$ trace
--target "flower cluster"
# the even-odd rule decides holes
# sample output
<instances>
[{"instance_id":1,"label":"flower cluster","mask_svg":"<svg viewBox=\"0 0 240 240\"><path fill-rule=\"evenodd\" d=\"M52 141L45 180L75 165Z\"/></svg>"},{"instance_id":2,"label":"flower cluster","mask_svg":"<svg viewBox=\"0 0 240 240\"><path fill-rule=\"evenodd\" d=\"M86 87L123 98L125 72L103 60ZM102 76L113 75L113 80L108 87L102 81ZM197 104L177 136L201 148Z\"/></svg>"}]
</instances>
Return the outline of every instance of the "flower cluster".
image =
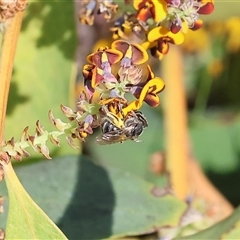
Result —
<instances>
[{"instance_id":1,"label":"flower cluster","mask_svg":"<svg viewBox=\"0 0 240 240\"><path fill-rule=\"evenodd\" d=\"M143 45L146 49L150 49L152 55L158 57L160 60L168 52L169 48L169 43L179 45L183 43L184 39L184 33L186 33L188 29L196 30L200 28L203 24L202 20L199 18L199 14L208 14L212 12L214 8L213 0L147 0L140 2L136 0L134 2L134 6L137 11L136 18L140 21L147 23L151 18L156 26L147 32L147 38Z\"/></svg>"},{"instance_id":2,"label":"flower cluster","mask_svg":"<svg viewBox=\"0 0 240 240\"><path fill-rule=\"evenodd\" d=\"M115 21L114 26L110 29L113 33L114 39L121 38L128 40L135 38L134 41L141 42L143 47L146 49L150 49L152 55L161 59L168 51L170 43L178 45L182 44L184 40L184 35L187 31L189 29L195 30L200 28L203 24L203 22L200 18L199 14L210 14L214 9L214 0L133 0L134 13L124 13ZM90 15L92 17L91 24L93 23L93 10ZM94 1L97 5L98 0L91 0L91 4ZM80 19L85 19L84 15L80 15ZM105 9L105 13L110 11ZM89 22L81 20L87 24ZM102 2L108 2L107 0ZM112 5L114 3L110 1ZM108 13L108 16L112 15Z\"/></svg>"},{"instance_id":3,"label":"flower cluster","mask_svg":"<svg viewBox=\"0 0 240 240\"><path fill-rule=\"evenodd\" d=\"M128 139L137 141L137 137L141 134L143 130L147 125L146 120L139 110L145 101L149 106L155 107L159 105L160 100L157 94L161 92L164 88L164 83L161 78L155 76L147 62L149 56L144 48L137 44L131 44L126 41L118 40L112 43L111 48L106 47L97 49L99 50L87 56L88 64L84 65L83 70L85 92L81 93L77 105L78 109L77 116L79 126L78 131L77 138L83 141L87 135L92 133L94 128L100 126L103 134L98 139L99 143L106 144L117 142L121 142ZM127 96L134 96L137 100L128 101ZM72 117L74 112L67 117Z\"/></svg>"},{"instance_id":4,"label":"flower cluster","mask_svg":"<svg viewBox=\"0 0 240 240\"><path fill-rule=\"evenodd\" d=\"M28 132L28 127L25 128L20 139L16 141L12 138L1 147L0 158L7 163L13 158L19 160L30 155L26 148L30 147L35 151L43 154L46 158L50 159L47 143L48 138L54 145L59 146L60 142L59 136L65 135L68 143L73 147L77 147L75 140L83 142L88 135L92 134L94 128L100 127L102 134L96 138L99 144L109 144L122 142L126 140L130 140L138 142L138 138L147 126L147 121L143 114L139 111L145 101L150 107L155 107L159 105L160 99L158 95L164 88L164 83L162 79L155 76L147 62L149 56L144 48L137 44L131 44L122 40L113 41L111 48L106 47L98 49L98 51L91 54L87 57L89 63L84 66L82 71L84 79L85 90L80 93L76 112L67 106L61 105L61 109L64 115L68 118L67 122L54 118L52 111L49 112L49 118L52 124L56 127L57 131L49 132L42 127L39 121L36 122L36 127L35 132L32 136ZM131 98L131 94L135 99L129 101L127 95Z\"/></svg>"}]
</instances>

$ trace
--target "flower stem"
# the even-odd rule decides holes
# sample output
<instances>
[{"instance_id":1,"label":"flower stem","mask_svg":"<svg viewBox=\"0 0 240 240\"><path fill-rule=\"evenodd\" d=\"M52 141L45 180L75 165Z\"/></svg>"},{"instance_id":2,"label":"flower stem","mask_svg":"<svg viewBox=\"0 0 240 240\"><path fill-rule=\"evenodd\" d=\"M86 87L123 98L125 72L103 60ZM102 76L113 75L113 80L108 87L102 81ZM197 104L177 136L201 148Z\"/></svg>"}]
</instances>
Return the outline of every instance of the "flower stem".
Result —
<instances>
[{"instance_id":1,"label":"flower stem","mask_svg":"<svg viewBox=\"0 0 240 240\"><path fill-rule=\"evenodd\" d=\"M4 136L4 129L6 113L8 97L10 84L12 73L14 60L19 32L20 32L21 24L23 16L23 12L18 12L15 16L8 24L5 31L3 39L3 43L1 51L0 64L0 141L3 142Z\"/></svg>"},{"instance_id":2,"label":"flower stem","mask_svg":"<svg viewBox=\"0 0 240 240\"><path fill-rule=\"evenodd\" d=\"M183 200L186 199L188 192L187 165L188 153L188 142L187 119L187 112L185 91L184 87L183 64L182 54L178 46L171 46L169 53L165 56L162 62L163 78L166 84L164 104L164 118L165 126L166 146L167 168L170 173L171 177L172 187L178 197Z\"/></svg>"},{"instance_id":3,"label":"flower stem","mask_svg":"<svg viewBox=\"0 0 240 240\"><path fill-rule=\"evenodd\" d=\"M164 107L166 146L167 168L170 173L173 190L180 199L185 200L189 193L193 191L195 197L203 199L208 203L210 207L217 208L216 215L220 220L231 214L233 208L229 202L225 198L212 184L205 175L197 161L194 159L188 134L187 117L186 94L184 86L183 61L181 50L176 46L171 46L171 51L164 57L163 64L163 78L166 84L164 104L165 103Z\"/></svg>"}]
</instances>

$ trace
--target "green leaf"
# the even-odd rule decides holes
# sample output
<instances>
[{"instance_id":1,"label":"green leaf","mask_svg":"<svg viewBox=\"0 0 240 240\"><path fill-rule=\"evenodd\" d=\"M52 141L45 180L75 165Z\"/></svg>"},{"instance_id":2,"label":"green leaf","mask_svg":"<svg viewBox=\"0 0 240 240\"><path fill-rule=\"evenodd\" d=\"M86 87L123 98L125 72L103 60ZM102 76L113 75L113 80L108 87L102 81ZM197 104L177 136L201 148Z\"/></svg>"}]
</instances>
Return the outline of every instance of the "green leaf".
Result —
<instances>
[{"instance_id":1,"label":"green leaf","mask_svg":"<svg viewBox=\"0 0 240 240\"><path fill-rule=\"evenodd\" d=\"M227 239L225 240L232 239L239 239L240 233L240 207L238 207L233 214L226 219L216 224L211 227L196 234L187 237L181 238L179 239L192 239L190 240L199 239Z\"/></svg>"},{"instance_id":2,"label":"green leaf","mask_svg":"<svg viewBox=\"0 0 240 240\"><path fill-rule=\"evenodd\" d=\"M66 235L70 239L97 239L111 237L117 237L142 234L156 231L156 228L163 226L177 226L180 218L186 209L186 204L171 195L167 195L160 197L153 195L154 185L147 182L131 173L108 166L105 167L95 163L83 156L79 158L70 156L48 161L39 162L34 164L16 167L16 171L23 185L33 198ZM122 161L128 161L123 158Z\"/></svg>"},{"instance_id":3,"label":"green leaf","mask_svg":"<svg viewBox=\"0 0 240 240\"><path fill-rule=\"evenodd\" d=\"M7 185L9 197L9 208L7 224L6 233L6 239L67 239L64 235L56 226L50 219L36 204L28 194L23 187L17 177L13 169L11 164L9 164L4 166L5 173L5 177Z\"/></svg>"},{"instance_id":4,"label":"green leaf","mask_svg":"<svg viewBox=\"0 0 240 240\"><path fill-rule=\"evenodd\" d=\"M197 126L191 130L191 134L195 152L197 159L199 159L204 168L210 171L221 172L225 172L232 171L237 168L238 162L235 160L237 159L236 144L234 140L234 134L238 129L233 125L222 125L215 121L209 121L209 123L203 126L203 124L197 127Z\"/></svg>"},{"instance_id":5,"label":"green leaf","mask_svg":"<svg viewBox=\"0 0 240 240\"><path fill-rule=\"evenodd\" d=\"M170 226L177 226L182 215L187 206L175 197L171 195L166 195L162 197L158 197L153 194L154 185L151 184L127 172L123 174L120 170L110 171L110 178L112 179L115 192L116 204L113 216L113 223L112 235L116 237L145 234L156 230L155 227Z\"/></svg>"},{"instance_id":6,"label":"green leaf","mask_svg":"<svg viewBox=\"0 0 240 240\"><path fill-rule=\"evenodd\" d=\"M35 124L37 120L49 131L55 130L48 118L48 111L52 109L55 117L59 117L66 120L60 109L60 104L69 105L69 100L74 98L70 89L71 84L75 81L74 76L75 72L74 61L76 46L76 42L74 18L74 6L72 1L63 2L55 1L50 1L46 2L40 1L30 3L25 14L21 33L19 38L10 90L6 122L6 132L5 136L7 140L14 136L15 140L19 139L23 130L26 126L30 126L29 134L33 134L35 129ZM50 143L50 154L54 149L58 154L71 153L77 153L65 143L65 139L62 138L61 148L57 148ZM30 152L35 156L33 151Z\"/></svg>"}]
</instances>

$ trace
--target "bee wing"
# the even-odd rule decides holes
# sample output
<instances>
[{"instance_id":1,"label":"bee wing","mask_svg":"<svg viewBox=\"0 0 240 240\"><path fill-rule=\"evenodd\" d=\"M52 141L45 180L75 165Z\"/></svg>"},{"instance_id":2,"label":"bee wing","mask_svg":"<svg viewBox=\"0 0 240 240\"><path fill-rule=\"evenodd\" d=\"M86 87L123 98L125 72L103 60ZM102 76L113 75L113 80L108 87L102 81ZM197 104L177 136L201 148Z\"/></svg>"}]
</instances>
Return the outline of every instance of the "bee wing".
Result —
<instances>
[{"instance_id":1,"label":"bee wing","mask_svg":"<svg viewBox=\"0 0 240 240\"><path fill-rule=\"evenodd\" d=\"M109 140L111 139L106 139L105 136L104 138L102 133L101 135L97 136L96 139L97 143L101 145L108 145L114 143Z\"/></svg>"},{"instance_id":2,"label":"bee wing","mask_svg":"<svg viewBox=\"0 0 240 240\"><path fill-rule=\"evenodd\" d=\"M107 145L117 143L121 143L126 140L128 139L121 131L119 134L119 131L114 131L106 133L105 133L98 136L96 138L97 143L101 145Z\"/></svg>"}]
</instances>

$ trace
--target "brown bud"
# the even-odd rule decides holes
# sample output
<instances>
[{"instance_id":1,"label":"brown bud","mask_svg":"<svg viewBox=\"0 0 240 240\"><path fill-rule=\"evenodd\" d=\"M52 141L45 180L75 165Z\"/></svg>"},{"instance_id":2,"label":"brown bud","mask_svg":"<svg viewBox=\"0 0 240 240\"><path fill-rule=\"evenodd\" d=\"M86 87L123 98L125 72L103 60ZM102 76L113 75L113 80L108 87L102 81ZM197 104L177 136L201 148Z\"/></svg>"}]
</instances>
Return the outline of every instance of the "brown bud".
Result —
<instances>
[{"instance_id":1,"label":"brown bud","mask_svg":"<svg viewBox=\"0 0 240 240\"><path fill-rule=\"evenodd\" d=\"M52 158L49 156L49 150L47 146L45 145L40 145L42 146L37 146L39 152L43 154L45 158L50 159Z\"/></svg>"},{"instance_id":2,"label":"brown bud","mask_svg":"<svg viewBox=\"0 0 240 240\"><path fill-rule=\"evenodd\" d=\"M67 126L67 123L62 122L60 119L55 119L53 115L51 110L50 110L48 115L51 122L59 131L64 131Z\"/></svg>"},{"instance_id":3,"label":"brown bud","mask_svg":"<svg viewBox=\"0 0 240 240\"><path fill-rule=\"evenodd\" d=\"M25 9L27 5L27 1L25 0L1 0L0 3L0 10L1 22L3 22L10 18L14 17L17 12L25 10Z\"/></svg>"},{"instance_id":4,"label":"brown bud","mask_svg":"<svg viewBox=\"0 0 240 240\"><path fill-rule=\"evenodd\" d=\"M31 143L33 144L35 139L35 136L33 136L29 135L29 138L28 138Z\"/></svg>"},{"instance_id":5,"label":"brown bud","mask_svg":"<svg viewBox=\"0 0 240 240\"><path fill-rule=\"evenodd\" d=\"M37 151L38 153L38 150L36 146L34 144L35 136L33 136L29 135L28 140L28 141L30 145L36 153Z\"/></svg>"},{"instance_id":6,"label":"brown bud","mask_svg":"<svg viewBox=\"0 0 240 240\"><path fill-rule=\"evenodd\" d=\"M55 119L53 115L52 110L49 110L48 115L49 118L51 123L55 126Z\"/></svg>"},{"instance_id":7,"label":"brown bud","mask_svg":"<svg viewBox=\"0 0 240 240\"><path fill-rule=\"evenodd\" d=\"M40 125L40 122L39 119L36 123L36 130L37 136L41 136L44 132L44 127Z\"/></svg>"},{"instance_id":8,"label":"brown bud","mask_svg":"<svg viewBox=\"0 0 240 240\"><path fill-rule=\"evenodd\" d=\"M21 148L20 149L22 153L21 154L25 157L29 157L30 155L30 153L25 150L26 149Z\"/></svg>"},{"instance_id":9,"label":"brown bud","mask_svg":"<svg viewBox=\"0 0 240 240\"><path fill-rule=\"evenodd\" d=\"M65 116L71 119L75 119L76 117L76 113L70 108L66 106L62 105L60 107L62 111Z\"/></svg>"},{"instance_id":10,"label":"brown bud","mask_svg":"<svg viewBox=\"0 0 240 240\"><path fill-rule=\"evenodd\" d=\"M50 134L49 137L50 137L50 141L55 145L59 147L60 147L60 142L59 138L57 138L54 134Z\"/></svg>"},{"instance_id":11,"label":"brown bud","mask_svg":"<svg viewBox=\"0 0 240 240\"><path fill-rule=\"evenodd\" d=\"M67 142L71 147L75 149L79 149L79 146L76 145L72 137L71 136L67 136L69 137L66 137Z\"/></svg>"},{"instance_id":12,"label":"brown bud","mask_svg":"<svg viewBox=\"0 0 240 240\"><path fill-rule=\"evenodd\" d=\"M0 152L0 160L4 161L7 165L8 164L10 160L10 158L11 158L7 152ZM1 169L1 164L0 167Z\"/></svg>"},{"instance_id":13,"label":"brown bud","mask_svg":"<svg viewBox=\"0 0 240 240\"><path fill-rule=\"evenodd\" d=\"M7 145L9 145L13 147L15 146L14 140L13 136L7 143Z\"/></svg>"},{"instance_id":14,"label":"brown bud","mask_svg":"<svg viewBox=\"0 0 240 240\"><path fill-rule=\"evenodd\" d=\"M28 4L26 0L18 0L16 4L15 10L16 9L18 11L22 11L26 9L27 5Z\"/></svg>"},{"instance_id":15,"label":"brown bud","mask_svg":"<svg viewBox=\"0 0 240 240\"><path fill-rule=\"evenodd\" d=\"M28 141L28 131L29 127L28 126L23 130L21 138L21 142L26 141Z\"/></svg>"},{"instance_id":16,"label":"brown bud","mask_svg":"<svg viewBox=\"0 0 240 240\"><path fill-rule=\"evenodd\" d=\"M15 150L15 154L11 156L16 160L19 161L22 161L22 157L21 153L20 153L16 151Z\"/></svg>"}]
</instances>

